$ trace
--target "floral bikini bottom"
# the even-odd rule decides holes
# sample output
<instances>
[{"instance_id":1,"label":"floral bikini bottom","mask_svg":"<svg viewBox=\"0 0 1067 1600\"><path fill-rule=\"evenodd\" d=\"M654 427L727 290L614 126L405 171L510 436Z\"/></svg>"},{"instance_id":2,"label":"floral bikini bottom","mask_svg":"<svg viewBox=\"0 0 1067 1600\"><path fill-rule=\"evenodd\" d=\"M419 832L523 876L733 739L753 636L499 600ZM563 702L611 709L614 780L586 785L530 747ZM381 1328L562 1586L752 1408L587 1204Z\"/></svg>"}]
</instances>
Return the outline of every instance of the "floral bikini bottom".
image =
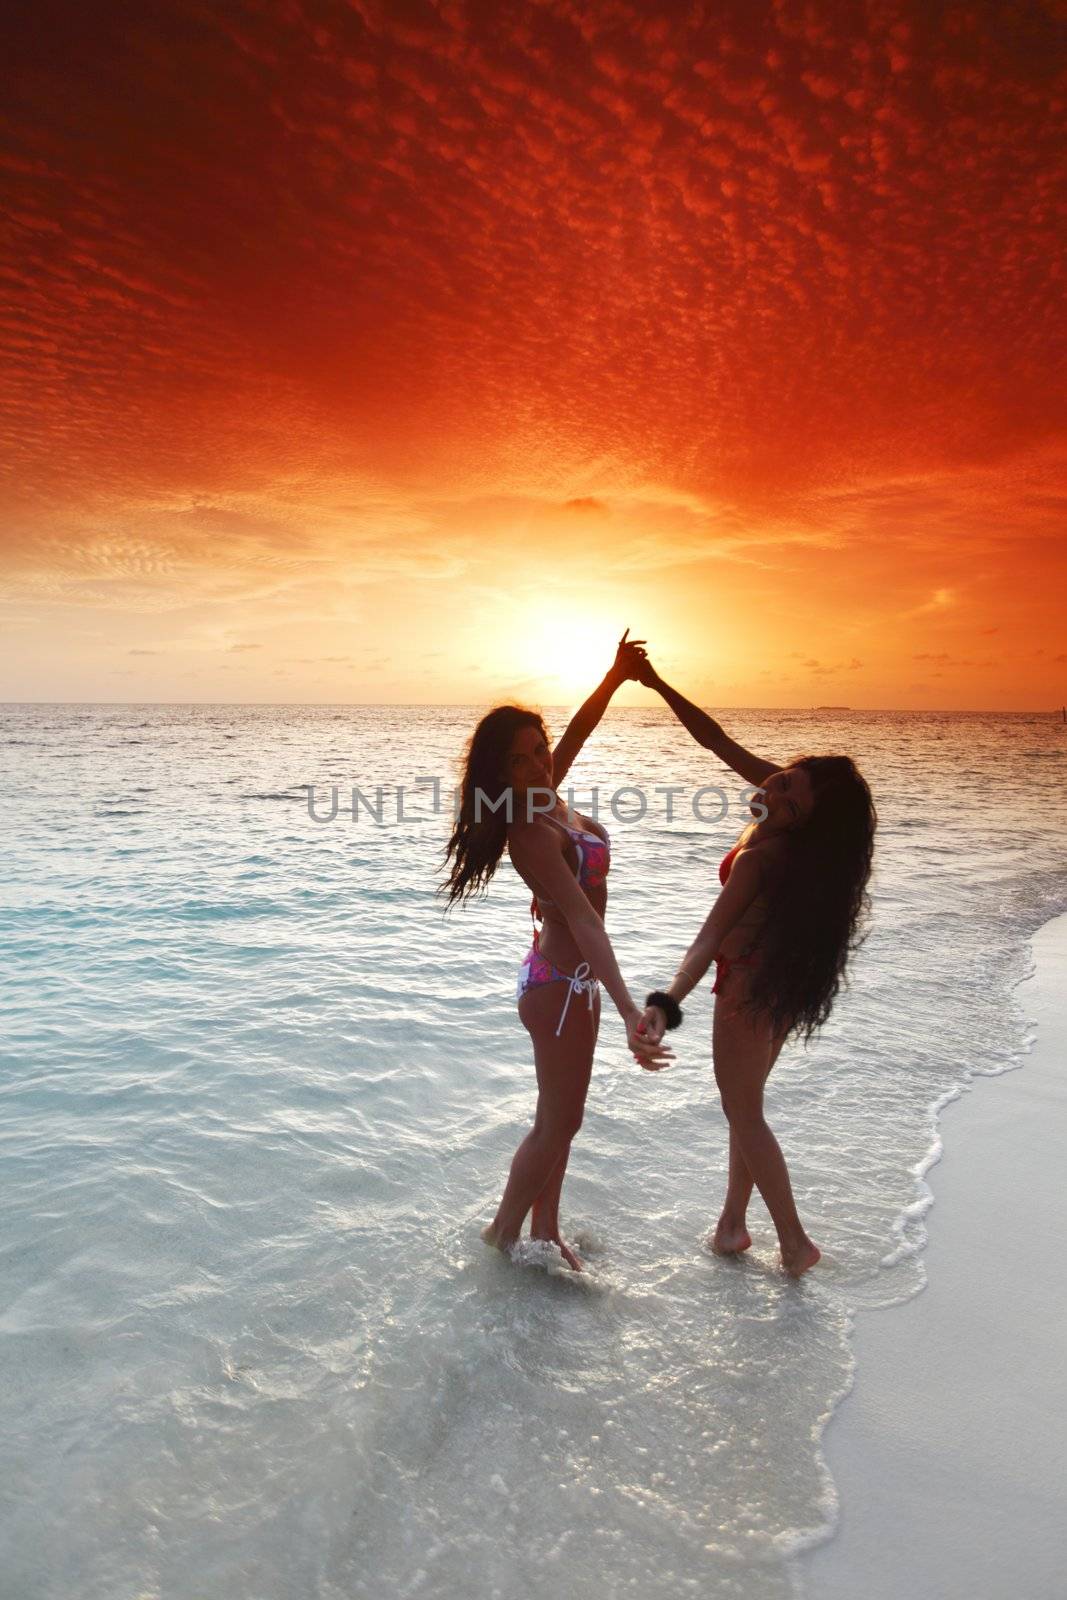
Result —
<instances>
[{"instance_id":1,"label":"floral bikini bottom","mask_svg":"<svg viewBox=\"0 0 1067 1600\"><path fill-rule=\"evenodd\" d=\"M535 942L528 952L519 970L516 985L516 998L517 1002L532 988L556 981L565 981L568 987L556 1032L557 1038L561 1034L572 995L584 992L588 995L589 1011L593 1012L593 995L599 988L599 980L592 976L588 961L581 962L574 974L565 973L546 960Z\"/></svg>"}]
</instances>

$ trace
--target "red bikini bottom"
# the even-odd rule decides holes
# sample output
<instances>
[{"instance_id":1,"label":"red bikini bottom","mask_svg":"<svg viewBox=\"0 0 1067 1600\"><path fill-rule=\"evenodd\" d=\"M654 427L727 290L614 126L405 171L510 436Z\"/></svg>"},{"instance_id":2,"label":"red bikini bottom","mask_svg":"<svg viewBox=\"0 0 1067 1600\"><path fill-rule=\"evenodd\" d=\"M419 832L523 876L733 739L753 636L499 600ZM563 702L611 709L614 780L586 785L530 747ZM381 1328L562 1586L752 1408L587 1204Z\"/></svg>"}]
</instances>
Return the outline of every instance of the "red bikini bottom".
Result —
<instances>
[{"instance_id":1,"label":"red bikini bottom","mask_svg":"<svg viewBox=\"0 0 1067 1600\"><path fill-rule=\"evenodd\" d=\"M722 985L727 978L732 967L740 965L755 965L759 958L759 952L755 951L747 955L730 958L722 954L716 954L714 958L716 965L716 977L715 982L710 992L714 994L722 992Z\"/></svg>"}]
</instances>

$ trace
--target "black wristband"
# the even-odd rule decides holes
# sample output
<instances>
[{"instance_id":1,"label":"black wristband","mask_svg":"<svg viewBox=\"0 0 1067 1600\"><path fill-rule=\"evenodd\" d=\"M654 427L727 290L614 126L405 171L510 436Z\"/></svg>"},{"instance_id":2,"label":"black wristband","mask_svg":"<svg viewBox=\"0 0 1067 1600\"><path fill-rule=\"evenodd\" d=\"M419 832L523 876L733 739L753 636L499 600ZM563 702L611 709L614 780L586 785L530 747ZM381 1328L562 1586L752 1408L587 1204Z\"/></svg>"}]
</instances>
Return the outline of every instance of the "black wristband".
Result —
<instances>
[{"instance_id":1,"label":"black wristband","mask_svg":"<svg viewBox=\"0 0 1067 1600\"><path fill-rule=\"evenodd\" d=\"M664 1012L666 1020L666 1029L671 1030L679 1026L683 1019L684 1014L678 1002L670 995L662 991L655 991L646 996L646 1006L656 1006Z\"/></svg>"}]
</instances>

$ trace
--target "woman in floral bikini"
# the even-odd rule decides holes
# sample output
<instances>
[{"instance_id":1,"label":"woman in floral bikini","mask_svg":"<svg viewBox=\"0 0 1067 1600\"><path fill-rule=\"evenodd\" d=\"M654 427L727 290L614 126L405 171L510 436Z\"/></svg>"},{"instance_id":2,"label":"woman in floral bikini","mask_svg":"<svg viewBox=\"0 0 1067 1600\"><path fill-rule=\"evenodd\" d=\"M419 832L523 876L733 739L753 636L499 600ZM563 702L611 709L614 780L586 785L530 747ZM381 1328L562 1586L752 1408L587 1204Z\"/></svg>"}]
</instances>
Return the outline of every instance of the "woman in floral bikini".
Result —
<instances>
[{"instance_id":1,"label":"woman in floral bikini","mask_svg":"<svg viewBox=\"0 0 1067 1600\"><path fill-rule=\"evenodd\" d=\"M533 1126L516 1151L497 1215L482 1234L486 1242L507 1251L518 1241L527 1215L531 1213L531 1237L555 1243L570 1268L581 1270L580 1260L560 1235L560 1194L572 1142L581 1125L600 1021L600 983L606 988L625 1024L630 1049L643 1066L655 1071L673 1057L673 1052L640 1033L642 1013L625 984L604 926L611 844L602 824L570 811L556 791L621 683L636 676L645 659L640 644L623 636L612 669L574 717L553 751L541 716L522 707L500 706L481 719L466 752L459 814L445 853L453 864L443 888L450 906L487 887L506 849L541 910L543 924L520 968L517 985L517 1011L532 1040L539 1096ZM511 819L499 805L510 791L513 802Z\"/></svg>"}]
</instances>

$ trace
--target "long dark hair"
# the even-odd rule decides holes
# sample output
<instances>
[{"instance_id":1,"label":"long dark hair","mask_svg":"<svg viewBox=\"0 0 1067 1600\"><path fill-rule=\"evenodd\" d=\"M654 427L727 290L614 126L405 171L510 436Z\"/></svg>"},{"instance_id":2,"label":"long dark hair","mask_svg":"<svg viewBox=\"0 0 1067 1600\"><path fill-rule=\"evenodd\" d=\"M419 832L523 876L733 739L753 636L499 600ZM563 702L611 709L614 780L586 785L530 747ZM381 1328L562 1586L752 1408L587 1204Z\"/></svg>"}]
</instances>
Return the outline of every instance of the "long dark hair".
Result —
<instances>
[{"instance_id":1,"label":"long dark hair","mask_svg":"<svg viewBox=\"0 0 1067 1600\"><path fill-rule=\"evenodd\" d=\"M809 772L815 804L806 822L785 834L786 854L768 882L766 920L759 937L760 959L753 969L744 1009L770 1017L775 1034L784 1028L808 1041L827 1020L843 980L848 957L865 940L871 902L866 888L871 868L877 816L869 787L851 759L845 755L801 756L788 764Z\"/></svg>"},{"instance_id":2,"label":"long dark hair","mask_svg":"<svg viewBox=\"0 0 1067 1600\"><path fill-rule=\"evenodd\" d=\"M475 894L485 894L503 854L508 821L506 804L494 811L487 802L498 802L510 783L507 760L514 734L522 727L534 726L549 744L548 734L540 714L522 707L506 704L486 713L475 729L464 752L459 811L444 856L444 864L453 861L447 880L435 890L438 895L447 894L446 912ZM478 790L484 798L476 812L475 801Z\"/></svg>"}]
</instances>

